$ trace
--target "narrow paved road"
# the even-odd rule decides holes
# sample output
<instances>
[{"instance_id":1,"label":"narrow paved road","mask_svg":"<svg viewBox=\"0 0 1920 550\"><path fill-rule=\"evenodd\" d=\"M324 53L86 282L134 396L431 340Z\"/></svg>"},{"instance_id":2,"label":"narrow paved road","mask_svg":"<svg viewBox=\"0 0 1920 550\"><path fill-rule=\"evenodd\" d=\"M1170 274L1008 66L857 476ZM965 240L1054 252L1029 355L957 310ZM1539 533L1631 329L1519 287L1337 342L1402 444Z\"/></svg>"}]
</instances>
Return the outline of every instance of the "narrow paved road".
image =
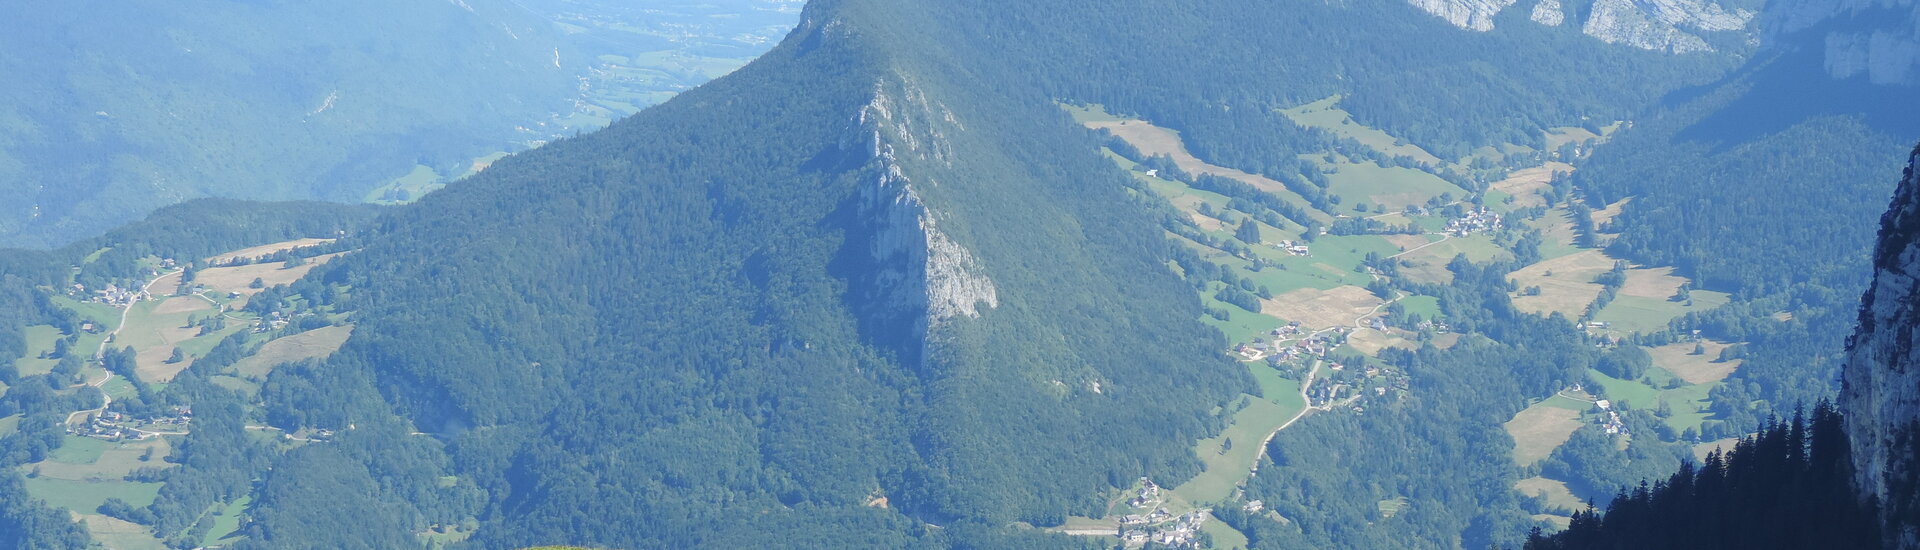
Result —
<instances>
[{"instance_id":1,"label":"narrow paved road","mask_svg":"<svg viewBox=\"0 0 1920 550\"><path fill-rule=\"evenodd\" d=\"M94 362L101 362L108 345L116 340L119 332L125 328L129 314L134 303L130 303L127 307L123 308L119 321L114 330L110 332L94 355ZM103 402L101 406L95 409L76 411L72 413L66 418L65 423L72 423L75 416L98 413L105 411L112 401L111 396L102 391ZM85 385L100 388L116 375L108 371L100 380L85 383ZM152 287L165 277L164 274L147 283L141 291L150 294ZM158 433L162 435L168 435L172 433Z\"/></svg>"}]
</instances>

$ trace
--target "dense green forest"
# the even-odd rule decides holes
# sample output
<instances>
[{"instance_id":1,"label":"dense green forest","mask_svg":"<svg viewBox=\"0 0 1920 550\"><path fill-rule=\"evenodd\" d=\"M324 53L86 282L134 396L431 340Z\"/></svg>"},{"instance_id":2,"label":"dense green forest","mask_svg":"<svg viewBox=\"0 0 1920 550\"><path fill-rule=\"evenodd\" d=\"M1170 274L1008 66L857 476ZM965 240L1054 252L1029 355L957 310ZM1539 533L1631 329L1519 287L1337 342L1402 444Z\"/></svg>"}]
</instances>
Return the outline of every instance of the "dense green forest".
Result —
<instances>
[{"instance_id":1,"label":"dense green forest","mask_svg":"<svg viewBox=\"0 0 1920 550\"><path fill-rule=\"evenodd\" d=\"M1671 55L1600 43L1573 27L1548 27L1528 22L1524 10L1507 9L1490 33L1465 32L1401 0L1365 0L1341 3L1240 1L1173 4L1141 1L1101 2L1078 0L1010 6L984 2L956 2L932 6L909 4L888 8L894 12L921 11L940 28L954 30L953 55L988 51L1036 81L1053 97L1106 105L1115 112L1131 114L1183 131L1203 158L1248 170L1290 164L1302 135L1275 111L1339 94L1358 122L1389 131L1450 160L1465 156L1476 147L1504 143L1534 145L1541 129L1623 119L1678 87L1705 82L1738 64L1738 53Z\"/></svg>"},{"instance_id":2,"label":"dense green forest","mask_svg":"<svg viewBox=\"0 0 1920 550\"><path fill-rule=\"evenodd\" d=\"M1879 526L1871 504L1863 504L1852 488L1854 464L1840 412L1822 400L1809 416L1797 412L1788 422L1770 418L1760 430L1725 453L1716 451L1697 467L1689 462L1665 480L1620 491L1604 511L1588 510L1575 515L1569 529L1549 536L1534 531L1521 548L1528 550L1570 550L1626 548L1837 548L1868 549L1881 547Z\"/></svg>"},{"instance_id":3,"label":"dense green forest","mask_svg":"<svg viewBox=\"0 0 1920 550\"><path fill-rule=\"evenodd\" d=\"M1911 100L1915 87L1828 77L1822 63L1819 33L1811 31L1779 37L1774 48L1720 82L1679 93L1604 147L1572 179L1589 203L1603 205L1630 200L1605 231L1620 234L1608 247L1610 253L1647 264L1673 266L1704 288L1734 292L1736 304L1679 321L1676 328L1697 329L1715 339L1748 341L1746 363L1714 397L1717 412L1732 425L1754 425L1767 413L1784 414L1794 406L1826 398L1835 390L1842 345L1856 318L1858 299L1867 282L1874 227L1870 222L1881 213L1902 165L1897 161L1920 135L1920 111Z\"/></svg>"},{"instance_id":4,"label":"dense green forest","mask_svg":"<svg viewBox=\"0 0 1920 550\"><path fill-rule=\"evenodd\" d=\"M1111 542L1039 530L1108 512L1114 494L1144 477L1171 487L1203 471L1194 443L1222 433L1245 394L1272 399L1209 323L1245 319L1275 294L1189 247L1242 251L1287 226L1319 239L1313 220L1342 201L1300 153L1319 150L1415 171L1474 194L1427 201L1435 211L1487 206L1483 177L1500 166L1445 171L1298 125L1278 110L1337 95L1356 118L1453 160L1482 145L1525 144L1548 156L1541 129L1625 118L1684 84L1706 84L1742 53L1670 56L1599 43L1572 29L1528 25L1518 9L1497 33L1466 33L1397 0L1332 4L1085 2L1025 4L816 1L793 37L749 67L601 131L507 158L464 183L398 208L198 201L162 210L147 221L49 252L0 252L0 358L27 355L23 326L48 324L71 337L78 317L48 300L56 289L143 281L161 258L192 261L245 246L309 236L341 240L268 259L291 265L321 253L354 251L285 286L260 285L241 311L260 316L300 313L273 337L352 324L352 338L332 357L279 364L255 386L215 380L262 346L242 334L222 339L166 384L140 382L132 348L106 346L100 365L133 381L110 410L144 414L191 406L194 428L176 442L151 504L114 499L90 511L147 527L171 547L201 546L225 505L246 501L238 548L522 547L563 542L611 547L846 547L1063 548ZM1457 256L1432 283L1400 276L1411 265L1371 250L1351 272L1376 299L1430 298L1432 311L1380 303L1396 326L1446 319L1452 341L1421 340L1340 361L1405 374L1361 406L1322 408L1277 434L1251 477L1212 513L1256 547L1482 547L1526 541L1554 510L1514 489L1519 478L1547 475L1584 494L1622 494L1620 525L1681 482L1635 489L1685 466L1694 443L1758 425L1763 414L1830 393L1834 346L1858 283L1846 245L1861 235L1781 243L1786 203L1704 212L1770 171L1736 162L1771 154L1785 171L1853 182L1873 150L1784 155L1795 142L1840 136L1857 145L1882 136L1867 117L1829 116L1750 143L1690 143L1688 120L1713 120L1744 88L1725 87L1623 130L1618 156L1597 156L1593 176L1552 177L1545 206L1505 210L1517 224L1566 208L1578 240L1643 263L1672 265L1735 301L1620 341L1591 334L1569 314L1537 315L1516 308L1512 272L1543 260L1539 231L1488 237L1490 261ZM1712 419L1683 434L1654 406L1614 408L1629 438L1588 423L1538 464L1517 464L1503 421L1599 372L1638 383L1650 365L1644 347L1676 343L1693 329L1740 346L1745 362L1733 382L1714 388ZM78 358L34 376L0 364L0 417L21 414L16 434L0 440L0 467L38 462L60 447L65 413L99 406L100 390L74 384ZM1177 130L1201 158L1279 179L1304 205L1232 178L1192 173L1075 123L1058 105L1094 103ZM1196 191L1225 196L1224 238L1208 233L1100 151L1103 146ZM0 499L0 525L49 548L86 543L51 507L18 496ZM1350 216L1328 224L1326 238L1421 234L1416 227ZM1810 218L1837 225L1864 184L1811 200ZM1626 213L1602 228L1585 214L1632 195ZM1813 428L1771 426L1761 437L1800 438L1832 418L1816 410ZM1781 246L1826 247L1783 265L1762 261ZM1620 263L1593 280L1608 299L1627 277ZM1719 161L1661 175L1640 169L1704 156ZM1731 457L1700 471L1733 479ZM1572 534L1610 521L1584 512ZM26 491L9 472L0 498ZM1487 93L1386 93L1421 88ZM1678 177L1713 182L1696 194ZM1270 515L1239 507L1259 499Z\"/></svg>"}]
</instances>

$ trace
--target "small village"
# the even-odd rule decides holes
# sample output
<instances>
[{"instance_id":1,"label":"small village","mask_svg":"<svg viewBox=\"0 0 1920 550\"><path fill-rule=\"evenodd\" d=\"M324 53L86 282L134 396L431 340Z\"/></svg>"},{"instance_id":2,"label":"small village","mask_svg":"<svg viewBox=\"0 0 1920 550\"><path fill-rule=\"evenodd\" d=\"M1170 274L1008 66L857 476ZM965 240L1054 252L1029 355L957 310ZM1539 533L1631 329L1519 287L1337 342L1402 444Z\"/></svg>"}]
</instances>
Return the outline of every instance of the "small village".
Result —
<instances>
[{"instance_id":1,"label":"small village","mask_svg":"<svg viewBox=\"0 0 1920 550\"><path fill-rule=\"evenodd\" d=\"M106 411L90 416L87 422L78 427L68 426L67 434L109 441L140 441L163 435L184 435L193 417L191 407L174 407L169 410L170 416L136 419L118 412Z\"/></svg>"},{"instance_id":2,"label":"small village","mask_svg":"<svg viewBox=\"0 0 1920 550\"><path fill-rule=\"evenodd\" d=\"M1463 237L1473 234L1499 231L1504 228L1503 220L1501 216L1493 212L1487 207L1483 206L1467 211L1464 216L1450 219L1444 231L1448 236Z\"/></svg>"},{"instance_id":3,"label":"small village","mask_svg":"<svg viewBox=\"0 0 1920 550\"><path fill-rule=\"evenodd\" d=\"M1141 486L1136 496L1128 501L1128 505L1137 510L1150 510L1143 514L1131 514L1120 517L1118 535L1127 547L1137 547L1150 543L1171 547L1199 548L1198 533L1210 516L1211 509L1202 509L1175 516L1164 507L1164 490L1147 478L1143 477L1139 479Z\"/></svg>"}]
</instances>

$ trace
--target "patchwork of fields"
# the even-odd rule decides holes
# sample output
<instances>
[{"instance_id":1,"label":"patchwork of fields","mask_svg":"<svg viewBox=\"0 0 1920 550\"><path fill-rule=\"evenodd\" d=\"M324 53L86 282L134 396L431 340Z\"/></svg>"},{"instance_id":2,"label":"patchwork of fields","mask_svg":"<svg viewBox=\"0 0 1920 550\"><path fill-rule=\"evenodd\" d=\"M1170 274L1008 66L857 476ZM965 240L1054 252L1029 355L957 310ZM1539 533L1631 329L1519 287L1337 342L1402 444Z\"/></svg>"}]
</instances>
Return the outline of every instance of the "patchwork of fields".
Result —
<instances>
[{"instance_id":1,"label":"patchwork of fields","mask_svg":"<svg viewBox=\"0 0 1920 550\"><path fill-rule=\"evenodd\" d=\"M1354 120L1333 97L1282 111L1294 123L1358 143L1400 163L1389 165L1336 151L1300 151L1297 158L1318 169L1324 194L1339 199L1323 211L1276 179L1213 164L1190 153L1178 131L1106 112L1099 106L1063 106L1086 127L1109 132L1146 157L1162 155L1181 171L1238 180L1301 211L1277 218L1243 210L1247 202L1161 174L1110 149L1106 155L1179 213L1188 228L1169 231L1169 237L1232 275L1198 287L1201 300L1212 314L1202 319L1224 333L1270 398L1281 390L1296 402L1278 405L1247 396L1248 405L1230 410L1228 432L1195 446L1207 471L1173 491L1185 505L1219 504L1229 498L1245 467L1222 473L1254 456L1224 443L1276 428L1290 410L1358 410L1367 398L1395 399L1397 373L1376 359L1384 349L1455 346L1464 336L1447 331L1443 305L1433 297L1372 290L1381 281L1403 280L1413 284L1448 284L1454 275L1446 266L1459 259L1478 264L1513 261L1515 242L1523 232L1537 235L1537 261L1510 272L1513 307L1526 314L1563 317L1603 343L1666 331L1673 320L1729 303L1729 295L1695 288L1668 267L1622 265L1600 249L1583 246L1560 178L1576 169L1571 159L1556 158L1506 170L1484 180L1481 197L1453 182L1463 174L1486 174L1485 165L1547 154L1519 145L1482 148L1467 158L1452 162ZM1647 349L1655 364L1641 380L1616 380L1597 373L1525 408L1505 423L1517 468L1535 464L1549 457L1582 426L1606 424L1612 414L1595 403L1603 398L1635 409L1656 409L1675 433L1711 422L1706 393L1740 367L1738 360L1717 360L1732 342L1693 341L1680 341ZM1517 493L1544 500L1540 521L1561 526L1586 500L1559 480L1533 476L1514 485ZM1549 150L1598 142L1608 133L1565 126L1544 136ZM1592 227L1604 228L1625 202L1590 207ZM1228 299L1233 281L1259 298L1253 303ZM1392 517L1404 500L1381 500L1381 517ZM1328 353L1343 354L1347 369L1319 358ZM1330 233L1333 223L1366 229ZM1603 245L1610 235L1595 233L1589 241ZM1247 240L1247 226L1257 229L1258 241ZM1098 525L1102 520L1076 517L1076 522ZM1479 215L1496 217L1490 228ZM1512 217L1506 229L1497 217Z\"/></svg>"}]
</instances>

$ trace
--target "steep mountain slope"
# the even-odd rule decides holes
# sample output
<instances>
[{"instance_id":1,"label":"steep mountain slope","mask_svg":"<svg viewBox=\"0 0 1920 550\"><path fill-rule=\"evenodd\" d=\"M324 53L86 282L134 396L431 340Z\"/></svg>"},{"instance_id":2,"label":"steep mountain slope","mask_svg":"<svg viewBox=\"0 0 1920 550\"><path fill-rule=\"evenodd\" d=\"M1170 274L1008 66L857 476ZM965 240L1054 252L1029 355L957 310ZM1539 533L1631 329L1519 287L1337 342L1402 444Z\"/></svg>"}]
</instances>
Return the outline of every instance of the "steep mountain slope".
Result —
<instances>
[{"instance_id":1,"label":"steep mountain slope","mask_svg":"<svg viewBox=\"0 0 1920 550\"><path fill-rule=\"evenodd\" d=\"M0 93L0 190L11 199L0 210L0 243L47 247L88 236L164 205L202 196L351 201L416 164L457 165L522 138L512 128L566 110L576 82L552 25L506 2L411 0L399 2L259 3L208 1L192 9L156 2L14 2L0 36L0 71L10 82Z\"/></svg>"},{"instance_id":2,"label":"steep mountain slope","mask_svg":"<svg viewBox=\"0 0 1920 550\"><path fill-rule=\"evenodd\" d=\"M1868 281L1873 234L1860 220L1873 218L1898 175L1884 159L1900 157L1920 135L1920 105L1911 100L1920 87L1910 80L1875 77L1849 65L1857 36L1883 36L1883 45L1899 44L1920 18L1911 3L1826 9L1820 3L1780 3L1770 13L1768 42L1751 63L1715 84L1677 93L1602 149L1573 179L1592 204L1625 204L1603 233L1619 233L1608 248L1614 255L1649 264L1674 266L1704 287L1732 292L1748 303L1750 322L1729 315L1694 316L1685 328L1704 330L1709 337L1749 339L1749 359L1716 399L1716 409L1731 412L1756 402L1779 413L1830 395L1843 357L1842 341L1853 327L1853 301ZM1874 60L1880 74L1892 74L1891 65L1914 67L1919 61L1894 55ZM1737 412L1735 423L1753 425L1760 418Z\"/></svg>"},{"instance_id":3,"label":"steep mountain slope","mask_svg":"<svg viewBox=\"0 0 1920 550\"><path fill-rule=\"evenodd\" d=\"M1017 521L1042 526L1104 512L1112 490L1143 476L1171 485L1200 471L1193 442L1218 433L1237 394L1256 391L1245 367L1226 360L1192 287L1173 271L1161 200L1098 152L1102 139L1075 126L1055 101L1101 102L1175 126L1207 148L1245 153L1235 164L1296 166L1295 150L1263 146L1304 134L1276 110L1347 91L1360 114L1461 151L1595 114L1621 113L1675 85L1667 77L1725 66L1725 58L1664 56L1534 27L1512 33L1466 34L1393 0L1327 5L1062 2L1051 6L846 0L814 3L784 44L743 70L596 133L505 160L471 181L388 216L362 251L331 264L322 280L349 290L356 335L329 361L276 370L263 389L270 423L283 430L326 429L342 434L335 445L294 448L267 477L246 529L253 545L335 544L311 518L372 526L362 544L480 517L471 543L485 548L565 541L615 546L899 546L978 542ZM1496 540L1523 530L1503 450L1487 445L1470 494L1449 478L1430 490L1469 510L1485 487L1502 496L1487 514L1423 514L1439 526L1411 541ZM1518 355L1536 335L1577 369L1591 352L1567 326L1539 322L1443 358L1405 358L1439 365ZM1502 272L1487 271L1455 300L1489 321L1510 315ZM1423 421L1414 437L1441 442L1464 430L1494 443L1507 410L1472 409L1470 427ZM1494 380L1517 393L1550 394L1568 374L1549 367L1516 379L1482 361L1466 380ZM1541 68L1527 52L1547 51L1583 72ZM301 486L376 487L348 495L290 490ZM1392 95L1429 76L1441 93ZM1018 543L1056 544L1027 531Z\"/></svg>"},{"instance_id":4,"label":"steep mountain slope","mask_svg":"<svg viewBox=\"0 0 1920 550\"><path fill-rule=\"evenodd\" d=\"M1062 513L1093 511L1104 488L1146 474L1178 479L1197 470L1188 446L1218 428L1209 411L1250 386L1244 371L1223 359L1219 337L1198 322L1198 301L1165 265L1167 244L1153 221L1132 204L1127 177L1091 151L1051 158L1059 143L1085 140L1044 97L1017 86L1002 94L963 87L921 54L870 48L902 39L861 7L815 8L791 40L749 68L608 129L504 161L467 185L434 196L390 220L379 238L328 276L360 289L361 333L324 370L280 371L326 384L364 371L417 427L451 440L456 473L506 495L475 537L489 547L561 540L634 547L754 540L768 544L896 546L929 534L895 514L861 506L877 497L923 521L1059 522ZM314 427L368 426L375 410L351 409ZM261 515L259 541L281 541L274 515ZM842 539L852 524L869 524L867 539ZM275 479L316 474L282 469Z\"/></svg>"},{"instance_id":5,"label":"steep mountain slope","mask_svg":"<svg viewBox=\"0 0 1920 550\"><path fill-rule=\"evenodd\" d=\"M1916 477L1916 461L1920 461L1920 352L1912 343L1919 326L1920 280L1916 280L1915 265L1920 262L1920 172L1915 169L1920 160L1920 149L1916 149L1881 227L1879 245L1874 257L1875 276L1861 307L1858 330L1849 342L1850 356L1844 370L1841 406L1846 415L1848 435L1853 443L1858 485L1865 495L1877 498L1891 547L1920 548L1920 478Z\"/></svg>"}]
</instances>

